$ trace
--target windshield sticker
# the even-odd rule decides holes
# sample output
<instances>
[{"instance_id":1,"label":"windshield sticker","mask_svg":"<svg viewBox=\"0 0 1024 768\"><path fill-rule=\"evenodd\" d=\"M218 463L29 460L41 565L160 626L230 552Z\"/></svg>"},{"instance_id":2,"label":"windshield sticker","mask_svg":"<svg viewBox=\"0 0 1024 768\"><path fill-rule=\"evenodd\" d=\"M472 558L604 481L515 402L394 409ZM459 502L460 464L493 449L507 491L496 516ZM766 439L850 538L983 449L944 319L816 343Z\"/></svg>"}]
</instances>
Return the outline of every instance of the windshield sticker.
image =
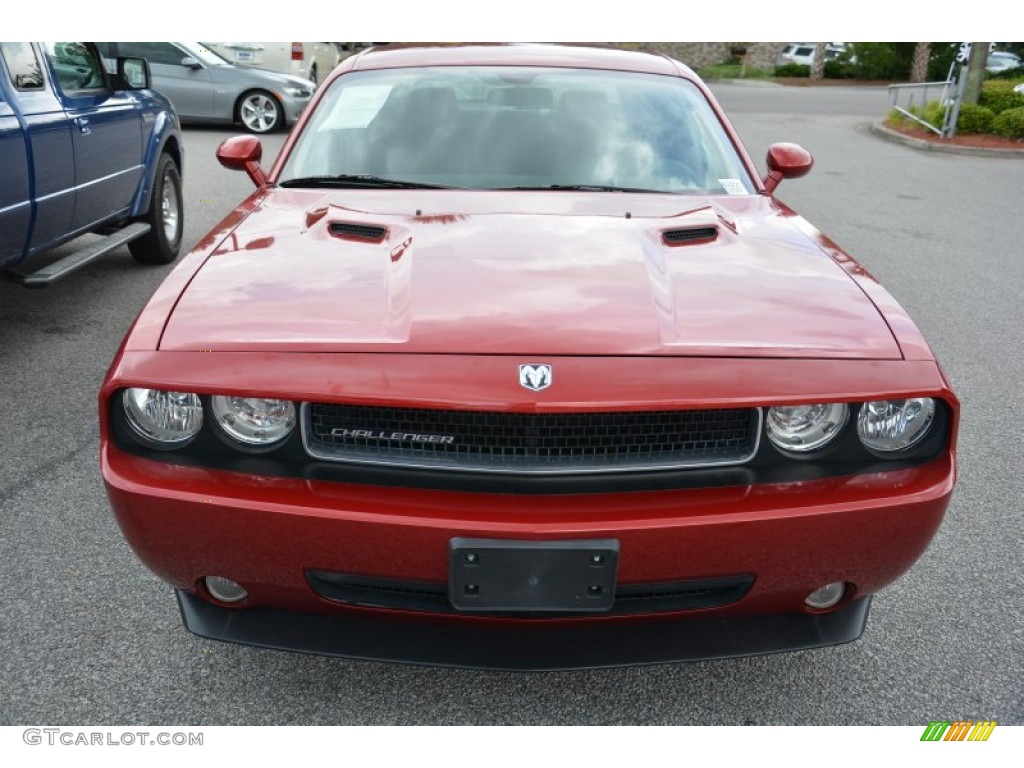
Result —
<instances>
[{"instance_id":1,"label":"windshield sticker","mask_svg":"<svg viewBox=\"0 0 1024 768\"><path fill-rule=\"evenodd\" d=\"M371 85L369 86L350 86L344 89L340 95L334 109L328 118L322 125L321 130L333 130L343 128L365 128L378 113L392 90L392 85Z\"/></svg>"},{"instance_id":2,"label":"windshield sticker","mask_svg":"<svg viewBox=\"0 0 1024 768\"><path fill-rule=\"evenodd\" d=\"M740 180L736 179L718 179L718 182L729 195L744 195L749 194Z\"/></svg>"}]
</instances>

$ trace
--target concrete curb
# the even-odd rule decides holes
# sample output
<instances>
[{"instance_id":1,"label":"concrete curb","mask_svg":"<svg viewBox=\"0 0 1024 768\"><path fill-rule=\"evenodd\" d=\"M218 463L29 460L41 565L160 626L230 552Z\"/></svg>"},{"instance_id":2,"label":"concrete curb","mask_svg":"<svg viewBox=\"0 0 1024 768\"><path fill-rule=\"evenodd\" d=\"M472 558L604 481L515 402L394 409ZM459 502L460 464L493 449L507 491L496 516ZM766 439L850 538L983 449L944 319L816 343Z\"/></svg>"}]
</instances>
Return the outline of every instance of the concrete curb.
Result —
<instances>
[{"instance_id":1,"label":"concrete curb","mask_svg":"<svg viewBox=\"0 0 1024 768\"><path fill-rule=\"evenodd\" d=\"M888 128L879 121L868 124L870 132L883 139L921 151L926 151L967 156L1024 159L1024 149L1000 149L969 147L950 144L939 144L908 136Z\"/></svg>"}]
</instances>

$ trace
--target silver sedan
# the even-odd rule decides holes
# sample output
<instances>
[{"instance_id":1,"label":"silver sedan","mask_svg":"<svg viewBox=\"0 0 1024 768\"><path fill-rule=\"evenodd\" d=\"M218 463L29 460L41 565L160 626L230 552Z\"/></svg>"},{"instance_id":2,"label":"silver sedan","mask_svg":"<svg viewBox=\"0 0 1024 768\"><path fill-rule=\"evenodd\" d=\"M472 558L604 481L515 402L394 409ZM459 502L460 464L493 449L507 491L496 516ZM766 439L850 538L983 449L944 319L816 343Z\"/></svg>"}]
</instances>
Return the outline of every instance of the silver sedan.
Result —
<instances>
[{"instance_id":1,"label":"silver sedan","mask_svg":"<svg viewBox=\"0 0 1024 768\"><path fill-rule=\"evenodd\" d=\"M185 42L119 42L115 43L99 43L103 55L110 60L120 55L145 58L150 64L152 87L169 98L182 121L220 123L240 123L252 133L269 133L295 121L312 97L315 86L310 80L257 69L237 67L202 44Z\"/></svg>"}]
</instances>

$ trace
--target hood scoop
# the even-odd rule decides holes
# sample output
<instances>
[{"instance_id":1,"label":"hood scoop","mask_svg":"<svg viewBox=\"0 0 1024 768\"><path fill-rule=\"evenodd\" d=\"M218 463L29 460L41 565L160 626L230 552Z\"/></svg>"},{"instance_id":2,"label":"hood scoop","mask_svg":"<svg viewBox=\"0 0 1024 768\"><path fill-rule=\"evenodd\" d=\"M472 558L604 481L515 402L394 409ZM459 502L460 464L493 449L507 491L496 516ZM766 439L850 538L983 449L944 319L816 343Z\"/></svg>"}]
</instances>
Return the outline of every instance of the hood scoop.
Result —
<instances>
[{"instance_id":1,"label":"hood scoop","mask_svg":"<svg viewBox=\"0 0 1024 768\"><path fill-rule=\"evenodd\" d=\"M379 243L384 241L389 233L387 227L352 222L332 221L329 226L329 234L343 239L371 243Z\"/></svg>"},{"instance_id":2,"label":"hood scoop","mask_svg":"<svg viewBox=\"0 0 1024 768\"><path fill-rule=\"evenodd\" d=\"M718 228L714 226L692 226L694 227L676 228L663 231L662 238L664 244L671 247L709 243L715 241L718 236Z\"/></svg>"}]
</instances>

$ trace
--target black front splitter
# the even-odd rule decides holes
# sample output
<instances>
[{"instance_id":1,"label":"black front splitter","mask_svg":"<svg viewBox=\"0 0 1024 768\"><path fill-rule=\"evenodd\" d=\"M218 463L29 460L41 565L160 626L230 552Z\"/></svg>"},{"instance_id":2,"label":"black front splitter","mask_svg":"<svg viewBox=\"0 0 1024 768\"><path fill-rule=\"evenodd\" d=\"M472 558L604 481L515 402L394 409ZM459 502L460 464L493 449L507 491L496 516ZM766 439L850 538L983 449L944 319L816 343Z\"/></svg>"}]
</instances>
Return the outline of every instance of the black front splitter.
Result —
<instances>
[{"instance_id":1,"label":"black front splitter","mask_svg":"<svg viewBox=\"0 0 1024 768\"><path fill-rule=\"evenodd\" d=\"M235 610L218 607L188 592L176 592L185 627L204 638L280 650L379 661L438 666L517 671L544 671L612 667L729 658L817 648L854 641L864 632L871 597L856 599L836 612L816 615L791 614L721 619L664 619L653 621L594 623L554 627L544 623L511 627L498 624L408 621L351 614L337 615L311 614L263 608Z\"/></svg>"}]
</instances>

